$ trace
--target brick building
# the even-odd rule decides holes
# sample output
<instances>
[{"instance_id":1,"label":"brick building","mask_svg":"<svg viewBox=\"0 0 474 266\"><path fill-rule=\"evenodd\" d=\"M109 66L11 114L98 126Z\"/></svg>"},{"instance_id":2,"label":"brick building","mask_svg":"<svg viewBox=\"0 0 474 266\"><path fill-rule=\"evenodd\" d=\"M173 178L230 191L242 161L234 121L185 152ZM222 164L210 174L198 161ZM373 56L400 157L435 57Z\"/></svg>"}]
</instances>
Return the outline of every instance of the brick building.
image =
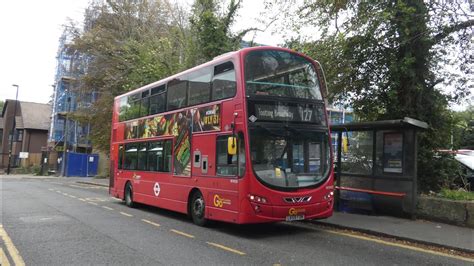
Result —
<instances>
[{"instance_id":1,"label":"brick building","mask_svg":"<svg viewBox=\"0 0 474 266\"><path fill-rule=\"evenodd\" d=\"M17 101L15 115L15 100L6 100L2 110L0 121L0 169L6 169L8 165L10 145L12 149L11 167L40 165L42 149L47 146L48 132L50 124L51 109L51 105L47 104L28 102ZM20 160L19 156L20 152L28 153L28 158ZM13 137L11 133L14 126Z\"/></svg>"}]
</instances>

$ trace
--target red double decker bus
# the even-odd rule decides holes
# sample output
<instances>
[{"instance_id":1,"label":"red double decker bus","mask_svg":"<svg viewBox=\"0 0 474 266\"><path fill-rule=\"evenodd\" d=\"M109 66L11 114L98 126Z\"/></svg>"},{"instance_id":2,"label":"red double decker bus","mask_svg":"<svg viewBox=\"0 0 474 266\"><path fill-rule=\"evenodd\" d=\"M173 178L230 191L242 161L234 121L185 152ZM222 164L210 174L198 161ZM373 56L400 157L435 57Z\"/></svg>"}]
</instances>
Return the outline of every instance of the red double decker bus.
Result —
<instances>
[{"instance_id":1,"label":"red double decker bus","mask_svg":"<svg viewBox=\"0 0 474 266\"><path fill-rule=\"evenodd\" d=\"M326 89L322 70L320 64L306 56L284 48L268 47L253 47L225 54L199 66L116 97L114 102L111 147L111 163L110 194L124 200L126 205L131 206L136 202L188 214L197 225L204 225L208 219L236 223L256 223L324 218L331 216L333 209L333 177L331 144L324 98Z\"/></svg>"}]
</instances>

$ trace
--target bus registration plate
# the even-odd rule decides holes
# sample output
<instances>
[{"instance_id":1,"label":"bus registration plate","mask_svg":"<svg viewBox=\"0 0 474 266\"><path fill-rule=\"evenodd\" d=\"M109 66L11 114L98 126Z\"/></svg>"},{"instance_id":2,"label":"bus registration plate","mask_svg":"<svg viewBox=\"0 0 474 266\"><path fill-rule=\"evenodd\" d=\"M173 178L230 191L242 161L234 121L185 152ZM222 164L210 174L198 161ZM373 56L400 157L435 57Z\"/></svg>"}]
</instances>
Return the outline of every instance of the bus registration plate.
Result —
<instances>
[{"instance_id":1,"label":"bus registration plate","mask_svg":"<svg viewBox=\"0 0 474 266\"><path fill-rule=\"evenodd\" d=\"M305 216L303 215L289 215L291 216L286 216L286 221L293 221L304 220Z\"/></svg>"}]
</instances>

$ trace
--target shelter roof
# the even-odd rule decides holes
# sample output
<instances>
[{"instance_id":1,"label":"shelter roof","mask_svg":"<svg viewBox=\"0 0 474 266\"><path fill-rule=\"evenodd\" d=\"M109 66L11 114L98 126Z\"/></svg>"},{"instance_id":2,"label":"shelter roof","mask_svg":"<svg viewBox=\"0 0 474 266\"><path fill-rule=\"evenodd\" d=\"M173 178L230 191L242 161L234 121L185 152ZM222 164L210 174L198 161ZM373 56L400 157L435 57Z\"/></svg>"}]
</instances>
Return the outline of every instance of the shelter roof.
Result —
<instances>
[{"instance_id":1,"label":"shelter roof","mask_svg":"<svg viewBox=\"0 0 474 266\"><path fill-rule=\"evenodd\" d=\"M405 128L426 129L429 127L427 123L413 118L406 117L402 119L388 120L377 121L363 122L355 122L340 124L335 124L330 126L332 131L348 131L359 130L390 129Z\"/></svg>"}]
</instances>

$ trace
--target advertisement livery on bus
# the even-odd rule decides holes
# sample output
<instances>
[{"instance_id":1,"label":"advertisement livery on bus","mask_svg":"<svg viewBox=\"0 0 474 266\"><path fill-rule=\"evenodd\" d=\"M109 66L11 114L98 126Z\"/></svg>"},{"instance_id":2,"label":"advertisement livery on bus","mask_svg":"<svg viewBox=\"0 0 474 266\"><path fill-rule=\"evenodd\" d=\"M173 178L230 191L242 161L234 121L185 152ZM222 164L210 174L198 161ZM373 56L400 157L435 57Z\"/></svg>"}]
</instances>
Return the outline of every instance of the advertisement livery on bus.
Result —
<instances>
[{"instance_id":1,"label":"advertisement livery on bus","mask_svg":"<svg viewBox=\"0 0 474 266\"><path fill-rule=\"evenodd\" d=\"M111 148L111 163L110 194L124 200L127 206L141 203L188 214L197 225L204 225L208 219L235 223L256 223L326 218L333 214L333 177L331 144L324 99L325 85L323 73L319 63L303 55L287 49L272 47L253 47L222 55L209 62L117 97L114 103Z\"/></svg>"}]
</instances>

